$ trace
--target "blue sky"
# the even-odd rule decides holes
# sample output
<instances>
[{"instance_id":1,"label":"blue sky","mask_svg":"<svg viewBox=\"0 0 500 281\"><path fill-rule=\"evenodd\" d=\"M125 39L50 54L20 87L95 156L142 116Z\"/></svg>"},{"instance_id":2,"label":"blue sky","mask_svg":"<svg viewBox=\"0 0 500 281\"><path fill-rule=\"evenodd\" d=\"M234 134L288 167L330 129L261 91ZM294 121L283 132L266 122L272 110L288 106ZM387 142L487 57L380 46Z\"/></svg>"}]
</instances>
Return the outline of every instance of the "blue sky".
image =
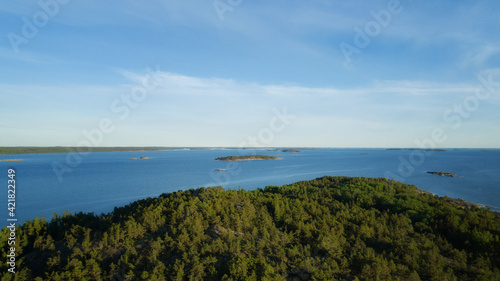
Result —
<instances>
[{"instance_id":1,"label":"blue sky","mask_svg":"<svg viewBox=\"0 0 500 281\"><path fill-rule=\"evenodd\" d=\"M42 0L37 1L1 1L0 13L0 146L71 146L87 144L102 146L238 146L251 143L256 146L367 147L416 147L423 143L430 147L481 147L500 148L500 31L498 24L500 5L498 1L321 1L250 1L246 0L186 1L96 1Z\"/></svg>"}]
</instances>

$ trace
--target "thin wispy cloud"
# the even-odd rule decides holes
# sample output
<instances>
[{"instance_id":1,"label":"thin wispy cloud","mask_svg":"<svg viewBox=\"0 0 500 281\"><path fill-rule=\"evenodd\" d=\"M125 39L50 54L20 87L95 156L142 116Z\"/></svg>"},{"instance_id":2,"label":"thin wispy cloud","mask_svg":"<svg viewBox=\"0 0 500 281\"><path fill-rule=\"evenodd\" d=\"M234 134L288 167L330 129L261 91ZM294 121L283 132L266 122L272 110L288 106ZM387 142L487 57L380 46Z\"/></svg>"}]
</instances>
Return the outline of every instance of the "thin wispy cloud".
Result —
<instances>
[{"instance_id":1,"label":"thin wispy cloud","mask_svg":"<svg viewBox=\"0 0 500 281\"><path fill-rule=\"evenodd\" d=\"M136 108L125 123L118 122L121 132L136 131L140 123L141 138L150 135L160 139L150 145L160 145L162 138L158 131L158 127L164 129L165 142L171 134L184 136L183 131L190 131L189 135L196 135L196 132L203 132L204 145L215 145L222 130L226 132L235 132L240 139L244 137L246 128L259 128L253 123L260 123L272 113L273 108L285 107L291 112L300 116L299 121L289 129L297 136L320 134L321 130L314 132L308 124L321 123L320 127L342 132L342 139L350 139L359 135L367 136L377 130L401 134L405 131L415 131L418 127L427 128L429 119L440 122L442 111L454 105L450 101L450 96L463 96L472 92L474 85L460 84L442 84L413 81L377 81L370 86L353 88L311 87L292 85L270 85L242 82L230 79L193 77L174 73L157 71L155 75L155 87L149 93L147 99ZM104 86L91 86L51 87L2 85L7 103L17 103L23 100L32 101L32 107L29 102L24 105L33 110L28 113L24 113L15 117L22 120L30 120L44 118L46 124L58 123L59 115L43 114L46 110L58 112L78 119L86 116L86 122L66 123L67 129L75 134L72 138L77 138L80 132L74 128L80 126L80 130L90 127L103 117L114 117L110 106L112 101L126 96L135 85L140 85L146 79L148 74L117 69L129 82L114 87ZM230 146L238 145L239 138L225 138L224 144ZM36 104L52 102L52 107L36 109ZM127 137L125 141L119 144L127 145L127 141L136 143L139 139ZM329 140L316 141L316 145L326 146ZM336 140L334 144L343 145L347 143L343 140ZM13 128L5 128L7 134ZM429 103L429 97L436 102ZM384 145L381 140L377 145Z\"/></svg>"}]
</instances>

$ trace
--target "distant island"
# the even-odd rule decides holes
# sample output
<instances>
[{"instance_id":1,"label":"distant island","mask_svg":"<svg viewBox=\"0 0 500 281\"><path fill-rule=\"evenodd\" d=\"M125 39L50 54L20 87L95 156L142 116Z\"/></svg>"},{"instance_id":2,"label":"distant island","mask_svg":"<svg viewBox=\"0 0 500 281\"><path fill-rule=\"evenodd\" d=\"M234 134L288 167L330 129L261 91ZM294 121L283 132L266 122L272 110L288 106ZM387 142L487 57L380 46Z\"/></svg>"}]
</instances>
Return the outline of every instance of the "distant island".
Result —
<instances>
[{"instance_id":1,"label":"distant island","mask_svg":"<svg viewBox=\"0 0 500 281\"><path fill-rule=\"evenodd\" d=\"M299 153L302 151L295 149L282 149L281 152L292 153Z\"/></svg>"},{"instance_id":2,"label":"distant island","mask_svg":"<svg viewBox=\"0 0 500 281\"><path fill-rule=\"evenodd\" d=\"M3 160L0 160L1 163L2 161L5 162L12 162L19 161L23 161L23 159L7 159Z\"/></svg>"},{"instance_id":3,"label":"distant island","mask_svg":"<svg viewBox=\"0 0 500 281\"><path fill-rule=\"evenodd\" d=\"M389 148L386 150L415 150L430 151L443 152L447 150L443 149L432 149L416 148Z\"/></svg>"},{"instance_id":4,"label":"distant island","mask_svg":"<svg viewBox=\"0 0 500 281\"><path fill-rule=\"evenodd\" d=\"M259 155L245 155L241 156L233 156L219 157L214 160L221 161L241 161L260 160L281 160L281 158L273 157L275 156Z\"/></svg>"},{"instance_id":5,"label":"distant island","mask_svg":"<svg viewBox=\"0 0 500 281\"><path fill-rule=\"evenodd\" d=\"M432 171L430 171L428 172L427 173L435 175L443 176L452 177L456 177L456 174L447 172L436 171L438 172Z\"/></svg>"},{"instance_id":6,"label":"distant island","mask_svg":"<svg viewBox=\"0 0 500 281\"><path fill-rule=\"evenodd\" d=\"M226 171L226 169L220 168L218 169L213 170L215 171Z\"/></svg>"},{"instance_id":7,"label":"distant island","mask_svg":"<svg viewBox=\"0 0 500 281\"><path fill-rule=\"evenodd\" d=\"M75 147L58 146L54 147L0 147L0 155L23 154L33 154L56 153L60 153L85 152L113 152L136 151L155 151L170 150L181 149L183 148L165 147Z\"/></svg>"}]
</instances>

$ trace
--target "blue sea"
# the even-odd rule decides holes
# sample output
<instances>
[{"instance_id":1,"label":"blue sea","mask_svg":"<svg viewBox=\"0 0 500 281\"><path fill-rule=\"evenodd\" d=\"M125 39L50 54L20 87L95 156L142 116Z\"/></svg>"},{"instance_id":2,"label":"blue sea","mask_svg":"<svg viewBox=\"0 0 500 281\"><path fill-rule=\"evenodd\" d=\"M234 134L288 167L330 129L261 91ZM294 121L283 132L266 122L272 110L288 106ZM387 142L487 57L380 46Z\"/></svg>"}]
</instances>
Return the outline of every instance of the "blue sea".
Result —
<instances>
[{"instance_id":1,"label":"blue sea","mask_svg":"<svg viewBox=\"0 0 500 281\"><path fill-rule=\"evenodd\" d=\"M222 186L226 188L251 190L271 185L283 185L324 176L383 177L395 179L438 195L461 199L486 206L498 212L500 205L500 150L462 149L449 149L442 151L367 149L331 149L303 150L299 153L263 150L246 150L245 154L263 154L279 157L283 160L226 162L213 160L220 156L241 155L240 150L221 149L217 150L177 150L146 152L111 152L89 153L78 159L75 154L62 153L17 155L0 155L0 159L23 159L23 162L0 162L0 171L5 191L0 198L0 204L5 207L0 213L1 222L6 223L8 217L7 202L8 168L16 171L16 217L20 223L44 215L49 221L54 213L63 214L67 209L71 212L92 212L96 214L112 212L115 207L123 206L136 200L176 191L205 186ZM441 171L455 173L457 177L447 177L428 174L427 171ZM148 160L129 160L148 156ZM226 171L213 171L216 169L226 169Z\"/></svg>"}]
</instances>

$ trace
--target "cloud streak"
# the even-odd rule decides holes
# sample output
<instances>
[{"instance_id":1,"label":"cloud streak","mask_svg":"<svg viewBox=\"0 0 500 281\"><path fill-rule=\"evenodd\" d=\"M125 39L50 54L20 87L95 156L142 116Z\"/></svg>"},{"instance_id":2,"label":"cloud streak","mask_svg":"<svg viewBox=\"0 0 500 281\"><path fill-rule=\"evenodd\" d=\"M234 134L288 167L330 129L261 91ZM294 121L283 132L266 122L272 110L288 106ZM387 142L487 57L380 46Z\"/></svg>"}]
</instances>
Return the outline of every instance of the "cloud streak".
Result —
<instances>
[{"instance_id":1,"label":"cloud streak","mask_svg":"<svg viewBox=\"0 0 500 281\"><path fill-rule=\"evenodd\" d=\"M126 122L117 124L118 130L107 145L171 145L182 146L186 143L197 143L201 146L234 146L250 132L258 130L272 114L273 108L285 108L297 115L296 123L291 125L287 134L294 140L277 138L273 145L298 145L302 142L318 146L346 146L352 139L369 138L371 134L384 133L385 137L376 137L373 146L397 146L397 141L411 142L411 138L404 140L404 134L414 135L415 130L425 133L426 128L443 124L441 114L452 102L473 92L474 85L462 84L443 84L421 81L375 81L371 86L354 88L312 87L293 85L271 85L243 82L230 79L195 77L168 72L157 72L154 77L158 82L145 101L131 113ZM130 82L112 87L101 86L42 87L38 86L0 85L5 90L0 96L3 105L24 101L26 110L19 112L5 108L6 112L23 124L29 124L30 120L38 120L50 127L54 126L75 134L80 130L90 127L101 118L112 115L108 106L113 99L118 98L134 85L140 83L146 78L145 74L118 69L120 73ZM5 140L2 145L29 144L27 140L14 139ZM3 127L2 134L11 135L23 135L17 129ZM60 114L68 117L71 122L60 122ZM483 120L486 127L494 126L493 121ZM37 104L50 104L50 108L37 108ZM53 145L71 145L71 143L57 142ZM48 138L48 134L40 134L40 138ZM47 110L58 113L47 115ZM393 141L388 143L388 136L392 136ZM331 132L340 132L334 138Z\"/></svg>"}]
</instances>

